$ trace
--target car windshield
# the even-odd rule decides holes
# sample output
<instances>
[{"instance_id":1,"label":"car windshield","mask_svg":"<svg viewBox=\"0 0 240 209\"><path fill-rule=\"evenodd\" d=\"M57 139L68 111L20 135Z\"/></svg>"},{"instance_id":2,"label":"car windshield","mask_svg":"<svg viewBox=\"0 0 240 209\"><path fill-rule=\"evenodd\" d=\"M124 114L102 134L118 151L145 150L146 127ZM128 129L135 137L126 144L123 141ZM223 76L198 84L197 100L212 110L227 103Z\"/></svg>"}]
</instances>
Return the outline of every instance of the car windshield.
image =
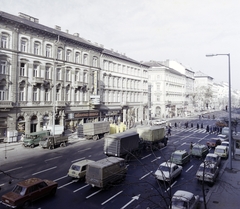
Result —
<instances>
[{"instance_id":1,"label":"car windshield","mask_svg":"<svg viewBox=\"0 0 240 209\"><path fill-rule=\"evenodd\" d=\"M215 151L218 153L225 153L225 150L223 149L216 149Z\"/></svg>"},{"instance_id":2,"label":"car windshield","mask_svg":"<svg viewBox=\"0 0 240 209\"><path fill-rule=\"evenodd\" d=\"M177 199L173 199L172 202L172 206L177 206L177 207L182 209L187 208L187 202L182 200Z\"/></svg>"},{"instance_id":3,"label":"car windshield","mask_svg":"<svg viewBox=\"0 0 240 209\"><path fill-rule=\"evenodd\" d=\"M72 165L71 168L72 170L79 171L80 170L80 166L76 165Z\"/></svg>"},{"instance_id":4,"label":"car windshield","mask_svg":"<svg viewBox=\"0 0 240 209\"><path fill-rule=\"evenodd\" d=\"M176 159L181 160L182 158L182 156L178 154L172 154L172 159Z\"/></svg>"},{"instance_id":5,"label":"car windshield","mask_svg":"<svg viewBox=\"0 0 240 209\"><path fill-rule=\"evenodd\" d=\"M216 158L211 156L207 156L205 160L205 161L216 162L217 159Z\"/></svg>"},{"instance_id":6,"label":"car windshield","mask_svg":"<svg viewBox=\"0 0 240 209\"><path fill-rule=\"evenodd\" d=\"M22 196L25 195L26 191L26 188L18 185L17 185L13 188L12 192L22 195Z\"/></svg>"},{"instance_id":7,"label":"car windshield","mask_svg":"<svg viewBox=\"0 0 240 209\"><path fill-rule=\"evenodd\" d=\"M170 170L171 169L167 166L160 165L159 170L164 171L162 172L166 171L164 172L169 172Z\"/></svg>"}]
</instances>

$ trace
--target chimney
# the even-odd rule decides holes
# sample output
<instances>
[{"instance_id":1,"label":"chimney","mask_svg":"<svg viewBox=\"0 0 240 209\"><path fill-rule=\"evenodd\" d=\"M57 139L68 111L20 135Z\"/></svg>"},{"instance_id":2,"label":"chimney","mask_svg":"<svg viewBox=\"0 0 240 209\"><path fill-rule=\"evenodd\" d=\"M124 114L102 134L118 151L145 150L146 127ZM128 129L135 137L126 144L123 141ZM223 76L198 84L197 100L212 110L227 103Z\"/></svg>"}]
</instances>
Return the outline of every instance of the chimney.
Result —
<instances>
[{"instance_id":1,"label":"chimney","mask_svg":"<svg viewBox=\"0 0 240 209\"><path fill-rule=\"evenodd\" d=\"M61 31L61 27L57 25L55 25L55 29L56 29L60 31Z\"/></svg>"},{"instance_id":2,"label":"chimney","mask_svg":"<svg viewBox=\"0 0 240 209\"><path fill-rule=\"evenodd\" d=\"M66 29L66 33L69 33L69 31L70 30Z\"/></svg>"},{"instance_id":3,"label":"chimney","mask_svg":"<svg viewBox=\"0 0 240 209\"><path fill-rule=\"evenodd\" d=\"M73 35L77 37L79 37L79 33L74 33Z\"/></svg>"}]
</instances>

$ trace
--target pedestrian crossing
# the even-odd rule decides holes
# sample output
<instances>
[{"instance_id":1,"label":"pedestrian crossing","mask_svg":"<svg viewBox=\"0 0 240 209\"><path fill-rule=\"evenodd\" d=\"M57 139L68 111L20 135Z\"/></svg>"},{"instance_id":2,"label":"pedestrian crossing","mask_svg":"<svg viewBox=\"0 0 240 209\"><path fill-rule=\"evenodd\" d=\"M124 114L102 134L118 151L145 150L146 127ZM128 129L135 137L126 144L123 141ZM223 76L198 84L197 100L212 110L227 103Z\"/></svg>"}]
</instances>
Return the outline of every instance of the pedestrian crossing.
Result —
<instances>
[{"instance_id":1,"label":"pedestrian crossing","mask_svg":"<svg viewBox=\"0 0 240 209\"><path fill-rule=\"evenodd\" d=\"M176 127L172 127L172 131L175 132L187 132L202 133L206 133L206 129L202 128L201 130L201 128L197 129L196 127L192 127L188 128L180 127L174 128Z\"/></svg>"}]
</instances>

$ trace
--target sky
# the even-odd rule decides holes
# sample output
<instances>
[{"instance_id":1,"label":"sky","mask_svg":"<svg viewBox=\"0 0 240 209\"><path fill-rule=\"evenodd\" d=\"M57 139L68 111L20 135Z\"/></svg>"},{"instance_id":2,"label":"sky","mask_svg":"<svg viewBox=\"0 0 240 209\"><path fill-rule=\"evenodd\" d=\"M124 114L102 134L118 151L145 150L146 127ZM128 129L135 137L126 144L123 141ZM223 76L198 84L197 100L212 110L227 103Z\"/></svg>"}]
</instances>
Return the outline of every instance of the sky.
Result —
<instances>
[{"instance_id":1,"label":"sky","mask_svg":"<svg viewBox=\"0 0 240 209\"><path fill-rule=\"evenodd\" d=\"M66 0L1 0L0 10L17 16L19 12L24 13L39 19L40 24L53 28L57 25L60 26L62 31L69 30L69 34L79 33L81 37L103 45L108 49L112 49L120 53L124 53L129 57L137 61L146 61L153 60L158 61L175 60L194 72L200 71L212 77L216 83L225 82L229 82L229 63L228 56L224 55L212 57L206 57L206 54L230 54L230 61L231 83L232 88L240 90L240 49L240 0Z\"/></svg>"}]
</instances>

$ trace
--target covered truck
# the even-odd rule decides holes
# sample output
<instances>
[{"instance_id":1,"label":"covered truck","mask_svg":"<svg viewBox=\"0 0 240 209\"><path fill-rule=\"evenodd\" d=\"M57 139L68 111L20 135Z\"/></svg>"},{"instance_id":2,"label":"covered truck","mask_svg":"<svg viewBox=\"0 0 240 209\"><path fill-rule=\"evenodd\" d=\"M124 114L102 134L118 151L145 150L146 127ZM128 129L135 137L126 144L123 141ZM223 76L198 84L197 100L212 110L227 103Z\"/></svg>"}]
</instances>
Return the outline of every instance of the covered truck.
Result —
<instances>
[{"instance_id":1,"label":"covered truck","mask_svg":"<svg viewBox=\"0 0 240 209\"><path fill-rule=\"evenodd\" d=\"M95 162L89 163L87 167L85 179L86 179L86 183L92 186L93 187L97 187L103 189L104 189L112 185L116 182L124 180L126 176L127 170L127 166L124 159L116 157L109 157L97 161Z\"/></svg>"},{"instance_id":2,"label":"covered truck","mask_svg":"<svg viewBox=\"0 0 240 209\"><path fill-rule=\"evenodd\" d=\"M160 148L167 145L168 138L165 135L165 129L164 127L156 126L138 126L136 129L136 130L139 135L141 142L145 148L156 149Z\"/></svg>"},{"instance_id":3,"label":"covered truck","mask_svg":"<svg viewBox=\"0 0 240 209\"><path fill-rule=\"evenodd\" d=\"M97 140L109 134L110 130L110 126L109 122L105 121L98 121L100 122L84 123L83 126L83 132L84 136L86 139L90 139Z\"/></svg>"},{"instance_id":4,"label":"covered truck","mask_svg":"<svg viewBox=\"0 0 240 209\"><path fill-rule=\"evenodd\" d=\"M135 155L139 153L139 141L140 143L139 134L135 131L125 131L125 132L109 135L104 139L104 152L107 156L111 156L122 157L126 159L132 155L134 154Z\"/></svg>"},{"instance_id":5,"label":"covered truck","mask_svg":"<svg viewBox=\"0 0 240 209\"><path fill-rule=\"evenodd\" d=\"M55 136L48 136L44 137L40 140L39 145L43 148L53 149L57 146L66 146L68 141L68 137L66 136L59 135Z\"/></svg>"}]
</instances>

